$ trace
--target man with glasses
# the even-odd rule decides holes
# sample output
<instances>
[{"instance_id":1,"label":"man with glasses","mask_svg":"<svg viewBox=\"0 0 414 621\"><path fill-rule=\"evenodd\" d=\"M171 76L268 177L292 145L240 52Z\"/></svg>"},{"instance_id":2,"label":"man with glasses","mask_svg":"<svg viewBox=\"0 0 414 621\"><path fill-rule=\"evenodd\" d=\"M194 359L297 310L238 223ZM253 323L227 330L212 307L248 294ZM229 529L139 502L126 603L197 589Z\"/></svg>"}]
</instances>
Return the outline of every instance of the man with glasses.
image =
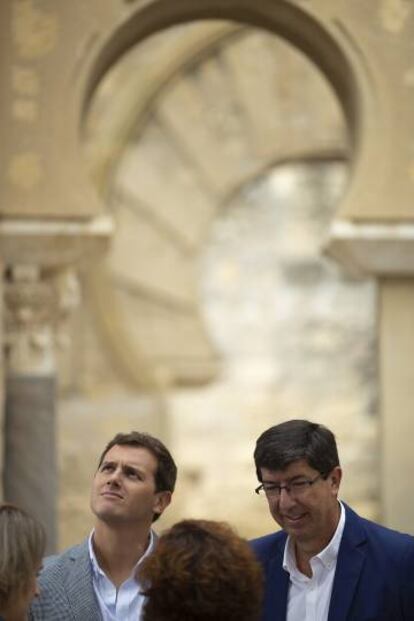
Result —
<instances>
[{"instance_id":1,"label":"man with glasses","mask_svg":"<svg viewBox=\"0 0 414 621\"><path fill-rule=\"evenodd\" d=\"M282 528L279 532L253 540L252 545L264 568L266 580L263 621L369 621L414 621L414 538L383 527L360 517L343 502L337 500L342 475L335 438L332 432L322 425L303 420L292 420L272 427L262 434L257 441L254 456L259 485L255 491L267 499L271 515Z\"/></svg>"}]
</instances>

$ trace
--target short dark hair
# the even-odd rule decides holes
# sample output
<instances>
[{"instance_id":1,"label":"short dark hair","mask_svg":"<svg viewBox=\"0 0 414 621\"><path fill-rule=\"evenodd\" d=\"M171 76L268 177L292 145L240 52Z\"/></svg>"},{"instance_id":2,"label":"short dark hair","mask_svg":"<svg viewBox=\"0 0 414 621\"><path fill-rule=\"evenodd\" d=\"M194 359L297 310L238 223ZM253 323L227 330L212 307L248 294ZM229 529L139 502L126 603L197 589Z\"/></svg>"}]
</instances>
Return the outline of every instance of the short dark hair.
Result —
<instances>
[{"instance_id":1,"label":"short dark hair","mask_svg":"<svg viewBox=\"0 0 414 621\"><path fill-rule=\"evenodd\" d=\"M100 457L98 465L98 470L107 452L115 445L128 446L147 449L157 459L157 468L155 476L156 492L165 491L174 492L177 475L177 467L169 451L161 441L147 433L132 431L128 433L119 433L107 444Z\"/></svg>"},{"instance_id":2,"label":"short dark hair","mask_svg":"<svg viewBox=\"0 0 414 621\"><path fill-rule=\"evenodd\" d=\"M339 463L338 451L334 434L324 425L304 420L295 419L287 421L277 425L273 426L261 434L256 443L254 458L258 480L262 482L261 468L266 468L273 471L283 470L293 462L303 459L313 468L326 477Z\"/></svg>"},{"instance_id":3,"label":"short dark hair","mask_svg":"<svg viewBox=\"0 0 414 621\"><path fill-rule=\"evenodd\" d=\"M190 619L194 621L259 621L263 589L263 579L261 567L247 541L238 536L227 523L204 520L182 520L159 538L155 552L145 559L139 570L139 578L144 587L144 593L147 597L143 615L144 621L182 621Z\"/></svg>"}]
</instances>

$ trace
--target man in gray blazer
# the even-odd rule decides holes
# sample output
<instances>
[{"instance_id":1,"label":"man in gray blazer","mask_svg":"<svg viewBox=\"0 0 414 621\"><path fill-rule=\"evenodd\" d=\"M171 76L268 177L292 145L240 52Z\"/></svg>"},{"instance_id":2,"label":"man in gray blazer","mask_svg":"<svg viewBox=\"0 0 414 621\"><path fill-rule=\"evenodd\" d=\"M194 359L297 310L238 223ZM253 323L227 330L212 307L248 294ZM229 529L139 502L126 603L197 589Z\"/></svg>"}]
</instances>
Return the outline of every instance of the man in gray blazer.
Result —
<instances>
[{"instance_id":1,"label":"man in gray blazer","mask_svg":"<svg viewBox=\"0 0 414 621\"><path fill-rule=\"evenodd\" d=\"M106 446L100 458L91 489L91 509L95 516L94 528L88 539L58 555L45 559L44 568L39 578L40 595L30 609L30 619L40 621L139 621L145 599L141 592L137 571L141 562L154 548L156 536L151 527L152 522L158 518L169 504L175 485L177 469L171 454L159 440L147 434L133 431L127 434L117 434Z\"/></svg>"}]
</instances>

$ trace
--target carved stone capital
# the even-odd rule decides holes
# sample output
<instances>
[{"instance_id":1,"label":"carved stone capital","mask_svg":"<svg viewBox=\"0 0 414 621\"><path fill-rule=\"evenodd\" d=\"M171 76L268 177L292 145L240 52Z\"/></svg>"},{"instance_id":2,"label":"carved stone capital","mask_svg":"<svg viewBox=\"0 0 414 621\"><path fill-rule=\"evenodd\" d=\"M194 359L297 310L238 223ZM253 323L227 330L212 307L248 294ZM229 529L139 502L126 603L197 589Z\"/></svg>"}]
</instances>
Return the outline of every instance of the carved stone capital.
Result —
<instances>
[{"instance_id":1,"label":"carved stone capital","mask_svg":"<svg viewBox=\"0 0 414 621\"><path fill-rule=\"evenodd\" d=\"M16 265L7 269L4 286L6 361L9 373L23 375L49 375L55 373L55 348L63 342L65 320L73 308L77 306L80 298L78 281L74 270L66 269L57 271L43 270L37 265Z\"/></svg>"}]
</instances>

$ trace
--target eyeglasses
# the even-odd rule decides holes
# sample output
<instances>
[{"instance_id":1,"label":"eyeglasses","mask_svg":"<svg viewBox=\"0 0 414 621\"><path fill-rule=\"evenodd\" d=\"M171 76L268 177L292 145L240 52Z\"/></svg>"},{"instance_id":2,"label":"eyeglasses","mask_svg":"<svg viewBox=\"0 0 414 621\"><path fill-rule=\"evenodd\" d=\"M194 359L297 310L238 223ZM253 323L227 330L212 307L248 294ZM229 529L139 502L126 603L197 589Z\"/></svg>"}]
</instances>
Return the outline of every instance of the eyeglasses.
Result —
<instances>
[{"instance_id":1,"label":"eyeglasses","mask_svg":"<svg viewBox=\"0 0 414 621\"><path fill-rule=\"evenodd\" d=\"M262 494L272 498L280 498L282 490L285 490L288 495L293 498L301 497L312 485L322 478L326 478L326 475L320 473L313 479L297 479L283 485L276 483L263 483L255 489L255 494Z\"/></svg>"}]
</instances>

